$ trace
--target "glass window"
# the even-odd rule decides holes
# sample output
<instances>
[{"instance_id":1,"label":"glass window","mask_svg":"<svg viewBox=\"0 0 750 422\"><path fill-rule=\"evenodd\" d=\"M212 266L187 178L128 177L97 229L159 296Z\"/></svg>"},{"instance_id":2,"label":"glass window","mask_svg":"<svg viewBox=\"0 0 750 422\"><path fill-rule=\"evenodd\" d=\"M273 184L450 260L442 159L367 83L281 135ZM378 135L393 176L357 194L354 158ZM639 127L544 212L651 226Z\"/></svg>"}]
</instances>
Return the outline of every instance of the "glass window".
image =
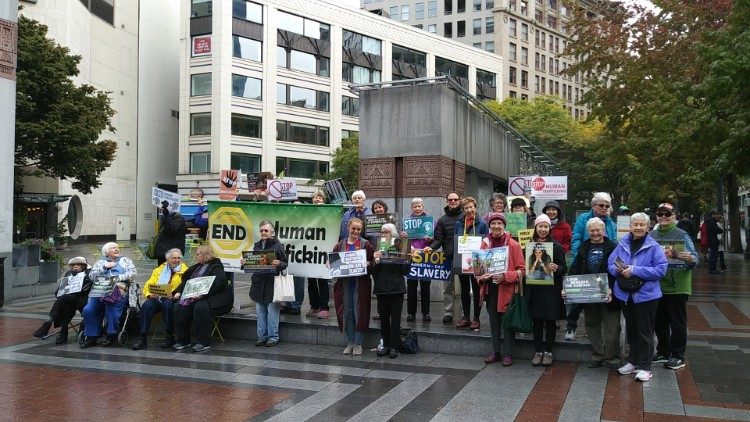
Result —
<instances>
[{"instance_id":1,"label":"glass window","mask_svg":"<svg viewBox=\"0 0 750 422\"><path fill-rule=\"evenodd\" d=\"M279 11L277 11L279 19L277 24L279 29L280 29L299 34L304 34L304 18L294 15Z\"/></svg>"},{"instance_id":2,"label":"glass window","mask_svg":"<svg viewBox=\"0 0 750 422\"><path fill-rule=\"evenodd\" d=\"M521 86L524 88L528 88L528 72L526 71L522 71L521 74Z\"/></svg>"},{"instance_id":3,"label":"glass window","mask_svg":"<svg viewBox=\"0 0 750 422\"><path fill-rule=\"evenodd\" d=\"M516 44L514 43L509 43L508 58L511 61L516 61L517 59L516 48Z\"/></svg>"},{"instance_id":4,"label":"glass window","mask_svg":"<svg viewBox=\"0 0 750 422\"><path fill-rule=\"evenodd\" d=\"M261 58L262 43L255 40L233 35L233 57L248 59L260 62Z\"/></svg>"},{"instance_id":5,"label":"glass window","mask_svg":"<svg viewBox=\"0 0 750 422\"><path fill-rule=\"evenodd\" d=\"M422 2L417 2L415 5L415 19L419 20L424 18L424 3Z\"/></svg>"},{"instance_id":6,"label":"glass window","mask_svg":"<svg viewBox=\"0 0 750 422\"><path fill-rule=\"evenodd\" d=\"M243 173L260 172L261 170L261 156L249 154L235 153L231 153L230 164L231 169L240 169Z\"/></svg>"},{"instance_id":7,"label":"glass window","mask_svg":"<svg viewBox=\"0 0 750 422\"><path fill-rule=\"evenodd\" d=\"M473 45L472 46L476 48L480 48L480 50L482 46L482 42L475 42L471 44Z\"/></svg>"},{"instance_id":8,"label":"glass window","mask_svg":"<svg viewBox=\"0 0 750 422\"><path fill-rule=\"evenodd\" d=\"M466 0L457 0L457 13L464 13L466 10Z\"/></svg>"},{"instance_id":9,"label":"glass window","mask_svg":"<svg viewBox=\"0 0 750 422\"><path fill-rule=\"evenodd\" d=\"M517 97L517 93L514 91L509 91L509 97L511 98L515 98Z\"/></svg>"},{"instance_id":10,"label":"glass window","mask_svg":"<svg viewBox=\"0 0 750 422\"><path fill-rule=\"evenodd\" d=\"M342 68L342 76L343 80L356 84L365 84L373 82L381 82L381 72L377 70L369 68L354 65L343 61Z\"/></svg>"},{"instance_id":11,"label":"glass window","mask_svg":"<svg viewBox=\"0 0 750 422\"><path fill-rule=\"evenodd\" d=\"M261 100L262 96L261 80L241 75L233 74L232 77L232 96Z\"/></svg>"},{"instance_id":12,"label":"glass window","mask_svg":"<svg viewBox=\"0 0 750 422\"><path fill-rule=\"evenodd\" d=\"M402 6L401 7L401 21L408 21L410 18L410 9L409 5L404 5Z\"/></svg>"},{"instance_id":13,"label":"glass window","mask_svg":"<svg viewBox=\"0 0 750 422\"><path fill-rule=\"evenodd\" d=\"M233 0L233 17L262 24L263 23L262 16L262 6L258 4L243 0Z\"/></svg>"},{"instance_id":14,"label":"glass window","mask_svg":"<svg viewBox=\"0 0 750 422\"><path fill-rule=\"evenodd\" d=\"M453 8L452 10L453 0L444 0L444 14L447 15L448 15L452 14L453 10Z\"/></svg>"},{"instance_id":15,"label":"glass window","mask_svg":"<svg viewBox=\"0 0 750 422\"><path fill-rule=\"evenodd\" d=\"M211 152L196 152L194 153L190 153L190 173L207 173L211 171L210 161L211 161Z\"/></svg>"},{"instance_id":16,"label":"glass window","mask_svg":"<svg viewBox=\"0 0 750 422\"><path fill-rule=\"evenodd\" d=\"M425 68L426 66L426 53L400 46L394 44L392 48L392 53L393 59L403 62L416 65Z\"/></svg>"},{"instance_id":17,"label":"glass window","mask_svg":"<svg viewBox=\"0 0 750 422\"><path fill-rule=\"evenodd\" d=\"M485 3L485 9L489 10L493 8L494 8L494 0L486 0Z\"/></svg>"},{"instance_id":18,"label":"glass window","mask_svg":"<svg viewBox=\"0 0 750 422\"><path fill-rule=\"evenodd\" d=\"M459 63L446 59L439 57L435 57L435 70L437 75L450 75L463 78L468 79L468 66L464 64Z\"/></svg>"},{"instance_id":19,"label":"glass window","mask_svg":"<svg viewBox=\"0 0 750 422\"><path fill-rule=\"evenodd\" d=\"M557 10L557 0L549 0L547 1L549 9Z\"/></svg>"},{"instance_id":20,"label":"glass window","mask_svg":"<svg viewBox=\"0 0 750 422\"><path fill-rule=\"evenodd\" d=\"M485 50L489 52L494 52L495 47L493 46L495 45L494 41L486 41L485 44Z\"/></svg>"},{"instance_id":21,"label":"glass window","mask_svg":"<svg viewBox=\"0 0 750 422\"><path fill-rule=\"evenodd\" d=\"M211 88L212 84L211 73L203 73L199 74L191 74L191 96L196 96L211 95Z\"/></svg>"},{"instance_id":22,"label":"glass window","mask_svg":"<svg viewBox=\"0 0 750 422\"><path fill-rule=\"evenodd\" d=\"M315 90L292 86L289 86L289 104L293 106L301 107L306 108L315 109L316 105L316 92Z\"/></svg>"},{"instance_id":23,"label":"glass window","mask_svg":"<svg viewBox=\"0 0 750 422\"><path fill-rule=\"evenodd\" d=\"M525 65L528 65L528 48L524 47L522 47L521 50L521 63Z\"/></svg>"},{"instance_id":24,"label":"glass window","mask_svg":"<svg viewBox=\"0 0 750 422\"><path fill-rule=\"evenodd\" d=\"M451 38L452 36L452 22L445 22L444 25L444 36L448 38Z\"/></svg>"},{"instance_id":25,"label":"glass window","mask_svg":"<svg viewBox=\"0 0 750 422\"><path fill-rule=\"evenodd\" d=\"M391 6L389 10L389 16L392 20L396 20L397 22L401 18L399 10L399 6Z\"/></svg>"},{"instance_id":26,"label":"glass window","mask_svg":"<svg viewBox=\"0 0 750 422\"><path fill-rule=\"evenodd\" d=\"M212 16L212 0L191 0L191 18L194 18L206 16Z\"/></svg>"},{"instance_id":27,"label":"glass window","mask_svg":"<svg viewBox=\"0 0 750 422\"><path fill-rule=\"evenodd\" d=\"M358 131L348 130L342 130L341 133L341 139L343 140L348 139L353 136L358 136L359 134L359 132Z\"/></svg>"},{"instance_id":28,"label":"glass window","mask_svg":"<svg viewBox=\"0 0 750 422\"><path fill-rule=\"evenodd\" d=\"M359 99L352 97L342 96L342 114L355 117L359 117Z\"/></svg>"},{"instance_id":29,"label":"glass window","mask_svg":"<svg viewBox=\"0 0 750 422\"><path fill-rule=\"evenodd\" d=\"M257 138L261 138L261 118L259 117L240 114L232 113L231 118L231 134L235 136L240 136Z\"/></svg>"},{"instance_id":30,"label":"glass window","mask_svg":"<svg viewBox=\"0 0 750 422\"><path fill-rule=\"evenodd\" d=\"M529 30L528 24L522 23L521 28L521 37L522 41L527 42L528 42Z\"/></svg>"},{"instance_id":31,"label":"glass window","mask_svg":"<svg viewBox=\"0 0 750 422\"><path fill-rule=\"evenodd\" d=\"M287 52L285 48L277 46L277 66L281 67L288 68Z\"/></svg>"},{"instance_id":32,"label":"glass window","mask_svg":"<svg viewBox=\"0 0 750 422\"><path fill-rule=\"evenodd\" d=\"M477 82L491 86L496 87L496 76L494 73L478 69L477 68L476 72Z\"/></svg>"},{"instance_id":33,"label":"glass window","mask_svg":"<svg viewBox=\"0 0 750 422\"><path fill-rule=\"evenodd\" d=\"M476 11L481 11L482 9L482 0L473 0L473 10Z\"/></svg>"},{"instance_id":34,"label":"glass window","mask_svg":"<svg viewBox=\"0 0 750 422\"><path fill-rule=\"evenodd\" d=\"M456 26L457 28L457 37L464 37L466 32L466 21L462 20L458 21Z\"/></svg>"},{"instance_id":35,"label":"glass window","mask_svg":"<svg viewBox=\"0 0 750 422\"><path fill-rule=\"evenodd\" d=\"M316 126L289 122L289 137L287 140L291 142L315 145L317 144L317 135Z\"/></svg>"},{"instance_id":36,"label":"glass window","mask_svg":"<svg viewBox=\"0 0 750 422\"><path fill-rule=\"evenodd\" d=\"M316 60L314 55L295 50L291 50L290 55L290 69L298 70L310 73L316 74Z\"/></svg>"},{"instance_id":37,"label":"glass window","mask_svg":"<svg viewBox=\"0 0 750 422\"><path fill-rule=\"evenodd\" d=\"M313 38L328 41L330 37L330 25L322 23L309 19L305 19L305 30L304 35Z\"/></svg>"},{"instance_id":38,"label":"glass window","mask_svg":"<svg viewBox=\"0 0 750 422\"><path fill-rule=\"evenodd\" d=\"M317 102L316 109L320 111L329 111L329 93L322 91L316 91L317 93Z\"/></svg>"},{"instance_id":39,"label":"glass window","mask_svg":"<svg viewBox=\"0 0 750 422\"><path fill-rule=\"evenodd\" d=\"M514 19L509 19L509 36L515 38L517 35L517 21Z\"/></svg>"},{"instance_id":40,"label":"glass window","mask_svg":"<svg viewBox=\"0 0 750 422\"><path fill-rule=\"evenodd\" d=\"M524 0L521 0L520 12L523 16L527 16L528 10L528 1Z\"/></svg>"},{"instance_id":41,"label":"glass window","mask_svg":"<svg viewBox=\"0 0 750 422\"><path fill-rule=\"evenodd\" d=\"M211 115L210 111L205 113L190 113L190 135L211 135Z\"/></svg>"},{"instance_id":42,"label":"glass window","mask_svg":"<svg viewBox=\"0 0 750 422\"><path fill-rule=\"evenodd\" d=\"M554 29L557 29L557 18L553 16L549 15L548 17L548 21L547 22L548 26Z\"/></svg>"},{"instance_id":43,"label":"glass window","mask_svg":"<svg viewBox=\"0 0 750 422\"><path fill-rule=\"evenodd\" d=\"M516 68L514 67L509 67L509 83L515 85L516 83L516 76L517 78L516 72Z\"/></svg>"},{"instance_id":44,"label":"glass window","mask_svg":"<svg viewBox=\"0 0 750 422\"><path fill-rule=\"evenodd\" d=\"M343 48L367 53L379 56L381 55L381 41L377 39L369 37L353 32L347 30L343 30Z\"/></svg>"},{"instance_id":45,"label":"glass window","mask_svg":"<svg viewBox=\"0 0 750 422\"><path fill-rule=\"evenodd\" d=\"M513 12L517 11L516 10L516 0L508 0L508 9Z\"/></svg>"},{"instance_id":46,"label":"glass window","mask_svg":"<svg viewBox=\"0 0 750 422\"><path fill-rule=\"evenodd\" d=\"M430 33L436 33L436 24L430 24L429 26L428 24L427 31Z\"/></svg>"},{"instance_id":47,"label":"glass window","mask_svg":"<svg viewBox=\"0 0 750 422\"><path fill-rule=\"evenodd\" d=\"M276 171L278 173L284 170L286 175L292 177L307 178L311 178L317 174L322 173L327 173L329 168L328 162L324 162L309 160L305 160L282 157L277 157L276 162Z\"/></svg>"},{"instance_id":48,"label":"glass window","mask_svg":"<svg viewBox=\"0 0 750 422\"><path fill-rule=\"evenodd\" d=\"M486 34L490 34L494 33L494 17L488 17L486 18L485 19L485 32Z\"/></svg>"},{"instance_id":49,"label":"glass window","mask_svg":"<svg viewBox=\"0 0 750 422\"><path fill-rule=\"evenodd\" d=\"M481 18L479 18L473 20L473 35L481 35L482 26L482 22Z\"/></svg>"},{"instance_id":50,"label":"glass window","mask_svg":"<svg viewBox=\"0 0 750 422\"><path fill-rule=\"evenodd\" d=\"M535 12L535 21L541 24L544 22L544 14L542 10L536 9Z\"/></svg>"},{"instance_id":51,"label":"glass window","mask_svg":"<svg viewBox=\"0 0 750 422\"><path fill-rule=\"evenodd\" d=\"M432 1L428 1L428 17L436 17L437 15L437 0L430 0Z\"/></svg>"}]
</instances>

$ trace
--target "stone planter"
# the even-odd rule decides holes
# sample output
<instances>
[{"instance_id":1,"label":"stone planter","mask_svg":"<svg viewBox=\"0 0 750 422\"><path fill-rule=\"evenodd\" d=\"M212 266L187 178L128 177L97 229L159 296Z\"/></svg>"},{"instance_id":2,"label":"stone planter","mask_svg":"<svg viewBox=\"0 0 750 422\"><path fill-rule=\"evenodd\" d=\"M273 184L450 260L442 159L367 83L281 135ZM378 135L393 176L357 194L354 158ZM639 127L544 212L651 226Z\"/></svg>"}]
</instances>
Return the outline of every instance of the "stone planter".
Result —
<instances>
[{"instance_id":1,"label":"stone planter","mask_svg":"<svg viewBox=\"0 0 750 422\"><path fill-rule=\"evenodd\" d=\"M48 262L39 262L39 283L56 283L60 275L61 267L61 263L54 261Z\"/></svg>"},{"instance_id":2,"label":"stone planter","mask_svg":"<svg viewBox=\"0 0 750 422\"><path fill-rule=\"evenodd\" d=\"M12 268L20 268L38 266L41 258L41 249L40 245L22 245L24 246L14 245L13 249Z\"/></svg>"}]
</instances>

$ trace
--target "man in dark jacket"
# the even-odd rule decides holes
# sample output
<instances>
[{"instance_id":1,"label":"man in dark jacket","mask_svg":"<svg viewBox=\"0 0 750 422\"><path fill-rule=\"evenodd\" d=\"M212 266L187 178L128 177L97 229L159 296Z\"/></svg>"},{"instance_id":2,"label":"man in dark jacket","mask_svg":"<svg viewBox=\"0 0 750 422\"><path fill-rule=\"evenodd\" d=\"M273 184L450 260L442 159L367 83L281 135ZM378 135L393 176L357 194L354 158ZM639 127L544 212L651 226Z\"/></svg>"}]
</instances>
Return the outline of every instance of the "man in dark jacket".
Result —
<instances>
[{"instance_id":1,"label":"man in dark jacket","mask_svg":"<svg viewBox=\"0 0 750 422\"><path fill-rule=\"evenodd\" d=\"M719 240L718 235L724 232L722 228L717 224L717 219L720 213L712 209L704 221L704 223L706 230L706 236L708 241L709 259L709 268L708 273L711 274L720 274L716 269L718 254Z\"/></svg>"},{"instance_id":2,"label":"man in dark jacket","mask_svg":"<svg viewBox=\"0 0 750 422\"><path fill-rule=\"evenodd\" d=\"M428 253L434 249L442 248L444 252L446 260L452 263L454 243L454 233L456 221L461 219L462 215L460 203L460 196L455 192L450 192L446 197L447 204L444 209L445 213L435 224L433 243L423 249ZM443 295L443 299L445 314L443 318L443 323L448 324L453 321L453 307L455 295L453 273L449 281L445 282Z\"/></svg>"},{"instance_id":3,"label":"man in dark jacket","mask_svg":"<svg viewBox=\"0 0 750 422\"><path fill-rule=\"evenodd\" d=\"M676 223L677 227L689 234L694 244L697 240L697 230L695 225L691 219L691 215L687 213L683 213L680 220Z\"/></svg>"},{"instance_id":4,"label":"man in dark jacket","mask_svg":"<svg viewBox=\"0 0 750 422\"><path fill-rule=\"evenodd\" d=\"M184 217L178 212L170 212L168 201L163 201L162 204L160 222L160 228L155 246L155 251L157 258L158 266L167 261L165 255L168 250L174 248L178 248L184 255L185 251L185 241L187 226Z\"/></svg>"}]
</instances>

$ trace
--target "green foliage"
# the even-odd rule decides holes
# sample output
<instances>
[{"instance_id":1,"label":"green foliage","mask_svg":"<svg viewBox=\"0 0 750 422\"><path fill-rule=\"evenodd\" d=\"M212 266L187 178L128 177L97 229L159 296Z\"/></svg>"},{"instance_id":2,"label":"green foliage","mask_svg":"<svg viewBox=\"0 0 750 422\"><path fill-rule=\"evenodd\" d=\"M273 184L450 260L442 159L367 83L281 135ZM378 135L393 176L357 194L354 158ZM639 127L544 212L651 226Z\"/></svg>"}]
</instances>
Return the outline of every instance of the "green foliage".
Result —
<instances>
[{"instance_id":1,"label":"green foliage","mask_svg":"<svg viewBox=\"0 0 750 422\"><path fill-rule=\"evenodd\" d=\"M346 189L350 194L359 187L359 142L358 135L355 134L348 138L342 141L341 147L336 148L332 154L332 160L331 165L332 169L329 173L316 175L316 177L310 180L308 184L311 185L315 183L319 180L331 180L341 178Z\"/></svg>"},{"instance_id":2,"label":"green foliage","mask_svg":"<svg viewBox=\"0 0 750 422\"><path fill-rule=\"evenodd\" d=\"M23 16L19 16L18 25L19 29L16 116L15 175L17 182L25 175L46 176L64 179L73 179L72 187L87 194L100 185L99 176L110 164L114 158L117 147L116 142L109 140L97 141L103 130L115 131L110 121L114 114L108 94L88 85L75 86L71 78L78 75L78 67L81 57L69 54L69 50L46 37L47 27Z\"/></svg>"}]
</instances>

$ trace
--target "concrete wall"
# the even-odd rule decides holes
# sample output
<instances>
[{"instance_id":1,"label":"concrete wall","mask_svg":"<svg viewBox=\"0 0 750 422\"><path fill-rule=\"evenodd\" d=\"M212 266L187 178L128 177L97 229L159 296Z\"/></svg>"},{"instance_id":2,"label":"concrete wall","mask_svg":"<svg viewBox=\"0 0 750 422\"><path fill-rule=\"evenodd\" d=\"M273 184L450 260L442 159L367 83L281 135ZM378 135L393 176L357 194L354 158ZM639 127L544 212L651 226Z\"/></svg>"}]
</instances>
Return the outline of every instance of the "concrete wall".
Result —
<instances>
[{"instance_id":1,"label":"concrete wall","mask_svg":"<svg viewBox=\"0 0 750 422\"><path fill-rule=\"evenodd\" d=\"M4 281L4 291L8 291L12 285L11 274L11 264L13 224L13 185L15 138L15 107L16 85L15 80L0 78L0 140L0 189L0 259L5 258L4 274L0 274ZM14 0L0 2L0 19L13 22L17 22L17 12L18 2Z\"/></svg>"}]
</instances>

